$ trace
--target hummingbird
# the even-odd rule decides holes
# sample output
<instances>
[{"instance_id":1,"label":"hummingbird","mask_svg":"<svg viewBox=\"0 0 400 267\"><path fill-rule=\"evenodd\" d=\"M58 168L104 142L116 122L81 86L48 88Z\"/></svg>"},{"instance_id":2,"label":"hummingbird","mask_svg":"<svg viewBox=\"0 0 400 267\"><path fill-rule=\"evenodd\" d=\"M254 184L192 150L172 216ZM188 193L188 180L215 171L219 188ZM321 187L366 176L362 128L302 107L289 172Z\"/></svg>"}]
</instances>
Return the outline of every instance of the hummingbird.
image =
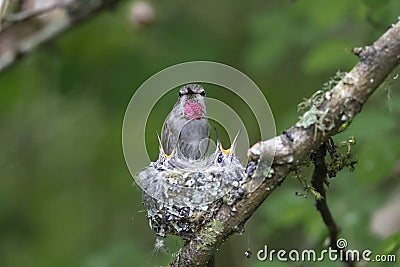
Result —
<instances>
[{"instance_id":1,"label":"hummingbird","mask_svg":"<svg viewBox=\"0 0 400 267\"><path fill-rule=\"evenodd\" d=\"M210 127L207 117L205 94L204 88L196 84L187 84L180 88L178 100L169 114L163 126L161 138L157 135L159 143L159 158L138 174L138 180L143 190L142 202L147 209L147 216L150 226L158 236L176 235L186 240L192 239L203 225L211 220L224 201L229 205L233 205L236 200L244 196L246 192L243 186L246 180L245 170L235 155L238 132L229 149L224 149L216 131L216 147L215 152L208 156L205 154L209 145Z\"/></svg>"},{"instance_id":2,"label":"hummingbird","mask_svg":"<svg viewBox=\"0 0 400 267\"><path fill-rule=\"evenodd\" d=\"M177 157L194 160L204 159L209 144L210 132L210 128L207 116L206 106L205 91L201 85L195 84L188 84L181 87L179 91L179 95L178 99L163 125L162 132L162 146L166 155L170 155L175 152Z\"/></svg>"}]
</instances>

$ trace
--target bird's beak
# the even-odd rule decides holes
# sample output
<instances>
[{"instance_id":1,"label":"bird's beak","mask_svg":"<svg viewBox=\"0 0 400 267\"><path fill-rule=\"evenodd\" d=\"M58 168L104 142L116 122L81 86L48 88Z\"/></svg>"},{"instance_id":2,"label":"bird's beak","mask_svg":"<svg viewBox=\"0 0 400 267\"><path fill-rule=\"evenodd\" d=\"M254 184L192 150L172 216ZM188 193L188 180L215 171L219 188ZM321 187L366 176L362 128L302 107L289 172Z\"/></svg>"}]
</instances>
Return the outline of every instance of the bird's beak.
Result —
<instances>
[{"instance_id":1,"label":"bird's beak","mask_svg":"<svg viewBox=\"0 0 400 267\"><path fill-rule=\"evenodd\" d=\"M173 149L170 155L166 154L164 151L160 137L158 133L156 131L156 133L158 139L160 151L160 154L164 155L162 156L168 159L172 158L175 152L175 149Z\"/></svg>"},{"instance_id":2,"label":"bird's beak","mask_svg":"<svg viewBox=\"0 0 400 267\"><path fill-rule=\"evenodd\" d=\"M219 141L219 146L221 150L224 154L228 156L228 155L232 154L233 156L236 147L237 141L237 139L240 133L240 130L239 130L234 139L229 149L225 149L223 148L221 143Z\"/></svg>"},{"instance_id":3,"label":"bird's beak","mask_svg":"<svg viewBox=\"0 0 400 267\"><path fill-rule=\"evenodd\" d=\"M175 153L175 149L173 149L171 153L172 154L167 155L167 154L163 152L164 157L166 157L168 159L172 158Z\"/></svg>"}]
</instances>

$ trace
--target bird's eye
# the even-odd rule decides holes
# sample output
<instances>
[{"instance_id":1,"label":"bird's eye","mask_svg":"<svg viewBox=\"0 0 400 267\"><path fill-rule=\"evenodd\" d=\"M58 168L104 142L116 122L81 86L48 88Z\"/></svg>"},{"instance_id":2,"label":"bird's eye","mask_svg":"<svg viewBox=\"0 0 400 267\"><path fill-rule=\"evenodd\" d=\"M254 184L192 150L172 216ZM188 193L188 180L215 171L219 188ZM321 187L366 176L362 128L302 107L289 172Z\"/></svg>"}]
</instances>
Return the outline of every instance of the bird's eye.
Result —
<instances>
[{"instance_id":1,"label":"bird's eye","mask_svg":"<svg viewBox=\"0 0 400 267\"><path fill-rule=\"evenodd\" d=\"M180 97L184 95L187 95L188 93L188 87L187 86L183 86L179 91L179 95Z\"/></svg>"},{"instance_id":2,"label":"bird's eye","mask_svg":"<svg viewBox=\"0 0 400 267\"><path fill-rule=\"evenodd\" d=\"M205 96L205 91L203 91L199 94L202 96Z\"/></svg>"},{"instance_id":3,"label":"bird's eye","mask_svg":"<svg viewBox=\"0 0 400 267\"><path fill-rule=\"evenodd\" d=\"M217 160L218 163L221 163L223 160L223 155L221 154L219 154Z\"/></svg>"}]
</instances>

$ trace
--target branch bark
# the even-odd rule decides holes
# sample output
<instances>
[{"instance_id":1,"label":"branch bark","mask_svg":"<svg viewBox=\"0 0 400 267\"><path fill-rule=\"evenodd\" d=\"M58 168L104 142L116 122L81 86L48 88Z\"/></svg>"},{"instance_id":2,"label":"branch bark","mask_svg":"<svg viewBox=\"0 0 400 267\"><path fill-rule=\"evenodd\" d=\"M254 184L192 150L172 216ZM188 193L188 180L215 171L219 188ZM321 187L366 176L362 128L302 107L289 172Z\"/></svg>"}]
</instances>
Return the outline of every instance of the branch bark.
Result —
<instances>
[{"instance_id":1,"label":"branch bark","mask_svg":"<svg viewBox=\"0 0 400 267\"><path fill-rule=\"evenodd\" d=\"M36 47L53 39L63 32L75 25L87 19L98 12L115 6L121 0L100 0L96 1L77 0L57 1L52 5L36 10L26 10L16 14L7 16L3 19L0 34L0 72L13 64L16 60L21 58L35 49ZM38 20L39 15L46 15L58 9L58 15L54 16L47 20Z\"/></svg>"},{"instance_id":2,"label":"branch bark","mask_svg":"<svg viewBox=\"0 0 400 267\"><path fill-rule=\"evenodd\" d=\"M249 218L274 190L278 186L282 183L287 175L297 167L327 140L332 136L338 133L340 127L356 116L370 96L400 62L400 22L397 22L372 45L352 50L359 58L357 65L331 90L325 93L321 102L315 106L314 113L318 119L310 123L305 123L303 118L283 134L271 139L257 143L248 150L249 160L257 162L259 173L271 173L264 164L273 157L272 172L254 192L248 193L246 197L237 201L234 206L235 210L230 206L224 204L216 214L214 219L224 223L223 231L217 231L207 224L199 233L197 238L191 240L182 247L171 266L204 266L211 259L218 247L222 245L224 241L236 232L240 232L244 224ZM202 237L215 236L213 242L202 243Z\"/></svg>"}]
</instances>

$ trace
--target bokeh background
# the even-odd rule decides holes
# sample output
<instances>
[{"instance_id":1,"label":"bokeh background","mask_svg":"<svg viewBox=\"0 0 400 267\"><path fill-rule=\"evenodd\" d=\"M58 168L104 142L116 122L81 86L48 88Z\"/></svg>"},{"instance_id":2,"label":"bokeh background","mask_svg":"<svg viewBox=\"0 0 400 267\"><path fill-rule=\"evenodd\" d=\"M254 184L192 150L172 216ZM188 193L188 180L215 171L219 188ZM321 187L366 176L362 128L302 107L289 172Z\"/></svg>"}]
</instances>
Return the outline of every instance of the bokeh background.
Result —
<instances>
[{"instance_id":1,"label":"bokeh background","mask_svg":"<svg viewBox=\"0 0 400 267\"><path fill-rule=\"evenodd\" d=\"M257 83L268 100L275 117L278 134L298 120L297 104L317 90L339 70L348 71L358 60L351 52L353 47L367 45L379 37L400 15L400 2L396 0L375 1L371 0L337 1L288 0L262 1L196 1L147 1L154 13L150 24L140 24L132 11L134 1L123 1L113 9L98 14L69 30L0 73L0 265L13 267L54 266L108 267L113 266L166 266L181 243L177 238L167 238L165 250L154 249L155 235L149 228L141 201L141 190L136 187L124 161L121 143L121 130L125 109L136 89L150 76L168 66L187 61L208 60L228 64L244 72ZM400 149L399 128L400 108L399 75L396 70L373 96L348 130L335 138L338 142L353 134L359 139L354 151L359 161L354 172L344 171L332 180L328 192L328 201L335 218L342 229L340 236L346 238L351 249L369 249L377 253L397 253L399 262L400 231ZM246 225L244 234L232 237L217 251L217 266L318 266L322 263L301 263L259 262L254 255L267 244L270 249L322 249L327 231L313 205L313 200L295 196L295 192L302 190L301 183L289 176L284 184L262 205ZM176 90L165 96L152 114L146 144L154 160L158 152L154 131L160 132L163 121L176 99ZM228 100L223 91L208 89L208 96ZM254 253L249 260L243 255L247 248ZM323 266L342 266L337 262L325 262ZM247 109L238 109L243 117Z\"/></svg>"}]
</instances>

